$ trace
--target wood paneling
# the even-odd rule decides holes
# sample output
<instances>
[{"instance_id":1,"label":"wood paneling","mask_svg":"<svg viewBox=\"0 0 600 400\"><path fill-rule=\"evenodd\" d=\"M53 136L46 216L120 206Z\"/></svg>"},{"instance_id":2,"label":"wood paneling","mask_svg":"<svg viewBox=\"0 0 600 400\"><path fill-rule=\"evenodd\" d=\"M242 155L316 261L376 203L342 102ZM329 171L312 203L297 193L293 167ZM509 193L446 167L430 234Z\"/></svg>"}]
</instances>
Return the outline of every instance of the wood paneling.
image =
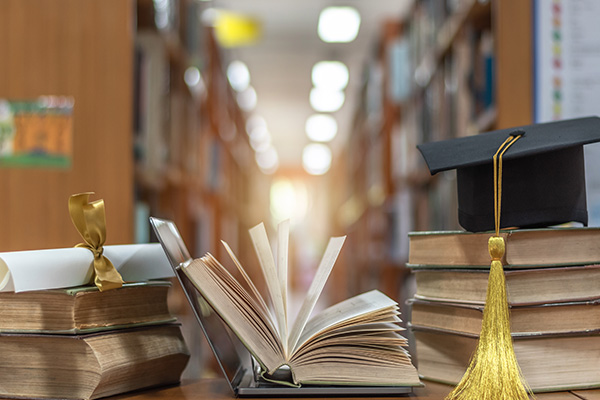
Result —
<instances>
[{"instance_id":1,"label":"wood paneling","mask_svg":"<svg viewBox=\"0 0 600 400\"><path fill-rule=\"evenodd\" d=\"M106 204L107 218L107 244L131 243L133 239L132 79L133 63L134 6L130 1L122 0L0 0L0 98L15 99L34 99L41 95L66 95L74 97L73 150L72 166L68 169L18 168L0 168L0 251L61 247L71 246L81 241L70 220L67 207L68 197L72 194L85 191L94 191L93 200L103 198Z\"/></svg>"},{"instance_id":2,"label":"wood paneling","mask_svg":"<svg viewBox=\"0 0 600 400\"><path fill-rule=\"evenodd\" d=\"M533 72L532 68L533 58L532 29L533 20L532 13L532 2L520 0L502 0L493 2L495 8L494 17L496 45L497 73L496 87L497 91L497 128L500 129L533 123Z\"/></svg>"}]
</instances>

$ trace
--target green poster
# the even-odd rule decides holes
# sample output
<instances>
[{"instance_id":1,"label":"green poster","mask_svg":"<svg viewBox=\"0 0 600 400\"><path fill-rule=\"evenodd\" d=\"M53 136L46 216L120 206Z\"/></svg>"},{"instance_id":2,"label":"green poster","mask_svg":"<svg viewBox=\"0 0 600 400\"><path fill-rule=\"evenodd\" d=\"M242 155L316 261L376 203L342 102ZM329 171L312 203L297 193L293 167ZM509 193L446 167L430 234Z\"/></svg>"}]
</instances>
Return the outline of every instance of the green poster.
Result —
<instances>
[{"instance_id":1,"label":"green poster","mask_svg":"<svg viewBox=\"0 0 600 400\"><path fill-rule=\"evenodd\" d=\"M72 138L73 122L73 98L61 96L42 96L35 100L19 101L0 99L0 167L45 167L68 168L71 164L73 142Z\"/></svg>"}]
</instances>

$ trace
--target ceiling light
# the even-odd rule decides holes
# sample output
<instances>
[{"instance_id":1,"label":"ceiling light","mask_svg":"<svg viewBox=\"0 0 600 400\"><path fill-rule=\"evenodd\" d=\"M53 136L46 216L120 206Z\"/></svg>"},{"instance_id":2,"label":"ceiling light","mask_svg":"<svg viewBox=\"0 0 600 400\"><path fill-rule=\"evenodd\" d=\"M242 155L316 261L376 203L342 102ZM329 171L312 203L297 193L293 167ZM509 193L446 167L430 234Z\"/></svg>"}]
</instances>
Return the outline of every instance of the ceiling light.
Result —
<instances>
[{"instance_id":1,"label":"ceiling light","mask_svg":"<svg viewBox=\"0 0 600 400\"><path fill-rule=\"evenodd\" d=\"M269 146L266 150L255 153L255 159L259 167L263 172L267 174L271 174L275 172L279 164L277 152L273 146Z\"/></svg>"},{"instance_id":2,"label":"ceiling light","mask_svg":"<svg viewBox=\"0 0 600 400\"><path fill-rule=\"evenodd\" d=\"M258 152L266 150L271 144L271 136L269 132L266 128L255 128L250 135L250 144L253 149Z\"/></svg>"},{"instance_id":3,"label":"ceiling light","mask_svg":"<svg viewBox=\"0 0 600 400\"><path fill-rule=\"evenodd\" d=\"M200 72L198 68L194 66L189 66L186 70L184 74L184 80L186 84L189 88L192 93L196 95L205 93L205 86Z\"/></svg>"},{"instance_id":4,"label":"ceiling light","mask_svg":"<svg viewBox=\"0 0 600 400\"><path fill-rule=\"evenodd\" d=\"M343 90L348 85L349 77L349 72L347 67L344 63L337 61L320 61L313 66L312 73L312 80L314 87L323 88L334 90Z\"/></svg>"},{"instance_id":5,"label":"ceiling light","mask_svg":"<svg viewBox=\"0 0 600 400\"><path fill-rule=\"evenodd\" d=\"M314 114L307 119L305 127L307 135L311 140L319 142L327 142L332 140L337 133L338 126L336 120L333 116L325 114Z\"/></svg>"},{"instance_id":6,"label":"ceiling light","mask_svg":"<svg viewBox=\"0 0 600 400\"><path fill-rule=\"evenodd\" d=\"M318 88L312 88L310 94L310 103L313 108L314 109L319 112L335 112L341 108L345 100L345 96L343 92L339 90L330 90Z\"/></svg>"},{"instance_id":7,"label":"ceiling light","mask_svg":"<svg viewBox=\"0 0 600 400\"><path fill-rule=\"evenodd\" d=\"M197 85L200 81L200 72L198 68L193 66L189 66L186 70L184 74L184 80L188 86L192 87Z\"/></svg>"},{"instance_id":8,"label":"ceiling light","mask_svg":"<svg viewBox=\"0 0 600 400\"><path fill-rule=\"evenodd\" d=\"M316 175L321 175L327 172L331 165L332 158L331 151L328 146L323 144L313 143L306 146L303 151L302 158L303 167L309 174Z\"/></svg>"},{"instance_id":9,"label":"ceiling light","mask_svg":"<svg viewBox=\"0 0 600 400\"><path fill-rule=\"evenodd\" d=\"M267 124L265 119L261 115L253 114L247 119L246 124L246 130L248 135L251 135L253 130L257 128L263 128L267 129Z\"/></svg>"},{"instance_id":10,"label":"ceiling light","mask_svg":"<svg viewBox=\"0 0 600 400\"><path fill-rule=\"evenodd\" d=\"M227 77L230 84L235 91L240 92L244 91L249 87L250 83L250 74L248 68L244 62L237 60L230 63L227 69Z\"/></svg>"},{"instance_id":11,"label":"ceiling light","mask_svg":"<svg viewBox=\"0 0 600 400\"><path fill-rule=\"evenodd\" d=\"M251 111L256 107L257 103L257 95L255 90L251 85L247 89L242 92L238 92L237 97L237 101L239 105L242 110L247 112Z\"/></svg>"},{"instance_id":12,"label":"ceiling light","mask_svg":"<svg viewBox=\"0 0 600 400\"><path fill-rule=\"evenodd\" d=\"M318 23L318 34L322 41L329 43L344 43L351 42L357 37L360 25L360 15L356 9L352 7L327 7L321 11Z\"/></svg>"}]
</instances>

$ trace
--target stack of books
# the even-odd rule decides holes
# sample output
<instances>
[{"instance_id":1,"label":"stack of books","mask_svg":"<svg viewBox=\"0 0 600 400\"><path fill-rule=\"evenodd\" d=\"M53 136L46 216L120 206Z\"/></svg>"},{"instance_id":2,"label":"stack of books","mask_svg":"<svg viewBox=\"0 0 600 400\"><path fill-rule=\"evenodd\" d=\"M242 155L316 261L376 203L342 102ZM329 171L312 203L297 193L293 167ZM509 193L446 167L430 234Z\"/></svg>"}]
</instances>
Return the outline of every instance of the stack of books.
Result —
<instances>
[{"instance_id":1,"label":"stack of books","mask_svg":"<svg viewBox=\"0 0 600 400\"><path fill-rule=\"evenodd\" d=\"M506 243L504 266L510 314L511 331L517 359L529 386L537 392L600 387L600 370L597 363L600 358L600 245L600 228L546 228L501 231ZM448 232L414 232L409 235L409 265L415 276L416 288L412 306L411 326L415 338L416 352L419 373L426 379L455 385L462 379L477 344L480 331L486 294L490 261L487 242L492 233Z\"/></svg>"},{"instance_id":2,"label":"stack of books","mask_svg":"<svg viewBox=\"0 0 600 400\"><path fill-rule=\"evenodd\" d=\"M83 399L94 399L148 387L177 383L190 357L179 326L168 310L167 295L170 285L169 281L154 281L145 283L125 284L122 288L101 292L95 287L86 286L68 289L55 289L18 292L0 292L0 397Z\"/></svg>"}]
</instances>

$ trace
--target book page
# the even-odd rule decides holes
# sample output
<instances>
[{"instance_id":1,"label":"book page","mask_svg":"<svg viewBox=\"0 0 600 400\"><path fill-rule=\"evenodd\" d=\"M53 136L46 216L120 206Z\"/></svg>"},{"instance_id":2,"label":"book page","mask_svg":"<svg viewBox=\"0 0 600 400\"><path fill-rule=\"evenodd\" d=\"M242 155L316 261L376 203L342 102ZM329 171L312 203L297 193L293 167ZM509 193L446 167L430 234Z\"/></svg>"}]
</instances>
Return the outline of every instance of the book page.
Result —
<instances>
[{"instance_id":1,"label":"book page","mask_svg":"<svg viewBox=\"0 0 600 400\"><path fill-rule=\"evenodd\" d=\"M271 314L266 303L258 290L233 252L229 245L226 242L222 241L221 242L230 256L235 265L249 287L251 291L261 308L265 315L270 315L274 323L275 319Z\"/></svg>"},{"instance_id":2,"label":"book page","mask_svg":"<svg viewBox=\"0 0 600 400\"><path fill-rule=\"evenodd\" d=\"M213 256L208 256L193 261L183 267L183 271L190 279L202 295L253 355L269 372L275 371L285 360L282 353L276 349L280 346L276 332L272 332L265 321L269 318L262 317L260 311L239 294L244 291L241 286L236 285L237 281L221 266L209 260Z\"/></svg>"},{"instance_id":3,"label":"book page","mask_svg":"<svg viewBox=\"0 0 600 400\"><path fill-rule=\"evenodd\" d=\"M250 229L250 235L265 279L274 309L280 336L286 331L284 316L284 306L282 294L274 259L271 250L265 228L263 223L260 224Z\"/></svg>"},{"instance_id":4,"label":"book page","mask_svg":"<svg viewBox=\"0 0 600 400\"><path fill-rule=\"evenodd\" d=\"M368 315L373 317L380 311L392 308L397 307L397 303L384 294L377 290L372 290L341 302L326 309L312 318L307 324L294 350L295 351L315 336L335 326L340 325L343 321L352 320ZM373 318L369 318L365 323L371 321Z\"/></svg>"},{"instance_id":5,"label":"book page","mask_svg":"<svg viewBox=\"0 0 600 400\"><path fill-rule=\"evenodd\" d=\"M277 262L277 268L280 287L282 291L283 309L284 313L283 330L281 333L281 337L284 348L284 352L287 358L288 352L288 308L287 304L288 290L288 252L289 230L290 222L289 220L285 220L278 225L278 239Z\"/></svg>"},{"instance_id":6,"label":"book page","mask_svg":"<svg viewBox=\"0 0 600 400\"><path fill-rule=\"evenodd\" d=\"M295 349L296 345L312 311L313 310L329 276L345 240L345 237L335 237L330 239L328 246L319 266L298 314L290 333L288 349Z\"/></svg>"}]
</instances>

